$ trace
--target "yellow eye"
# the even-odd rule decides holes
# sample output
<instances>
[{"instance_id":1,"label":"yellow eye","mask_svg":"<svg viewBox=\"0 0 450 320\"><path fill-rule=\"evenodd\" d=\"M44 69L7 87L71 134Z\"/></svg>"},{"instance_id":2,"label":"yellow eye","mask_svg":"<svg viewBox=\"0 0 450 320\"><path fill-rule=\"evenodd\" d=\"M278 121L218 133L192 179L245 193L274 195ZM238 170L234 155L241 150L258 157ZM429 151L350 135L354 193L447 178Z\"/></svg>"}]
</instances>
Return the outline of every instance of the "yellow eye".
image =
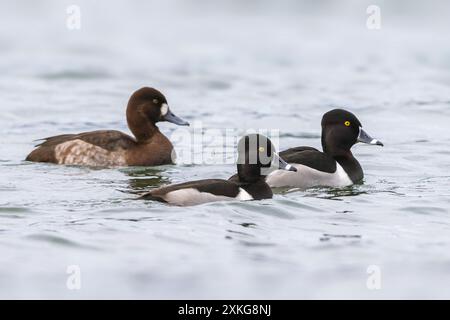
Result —
<instances>
[{"instance_id":1,"label":"yellow eye","mask_svg":"<svg viewBox=\"0 0 450 320\"><path fill-rule=\"evenodd\" d=\"M345 121L344 124L345 126L349 127L351 125L350 121Z\"/></svg>"},{"instance_id":2,"label":"yellow eye","mask_svg":"<svg viewBox=\"0 0 450 320\"><path fill-rule=\"evenodd\" d=\"M263 147L259 147L259 152L264 152L265 150L265 148Z\"/></svg>"}]
</instances>

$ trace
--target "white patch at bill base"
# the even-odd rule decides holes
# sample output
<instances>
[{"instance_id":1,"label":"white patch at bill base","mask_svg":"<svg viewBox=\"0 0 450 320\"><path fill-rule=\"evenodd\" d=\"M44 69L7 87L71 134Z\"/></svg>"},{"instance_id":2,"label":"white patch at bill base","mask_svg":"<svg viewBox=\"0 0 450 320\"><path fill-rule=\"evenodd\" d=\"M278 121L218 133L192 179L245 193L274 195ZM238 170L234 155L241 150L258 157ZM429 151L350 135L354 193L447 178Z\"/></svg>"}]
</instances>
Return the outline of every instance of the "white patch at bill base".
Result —
<instances>
[{"instance_id":1,"label":"white patch at bill base","mask_svg":"<svg viewBox=\"0 0 450 320\"><path fill-rule=\"evenodd\" d=\"M125 166L127 165L124 151L109 151L98 146L91 144L79 139L71 140L60 144L55 147L55 157L59 164L74 165L99 166Z\"/></svg>"}]
</instances>

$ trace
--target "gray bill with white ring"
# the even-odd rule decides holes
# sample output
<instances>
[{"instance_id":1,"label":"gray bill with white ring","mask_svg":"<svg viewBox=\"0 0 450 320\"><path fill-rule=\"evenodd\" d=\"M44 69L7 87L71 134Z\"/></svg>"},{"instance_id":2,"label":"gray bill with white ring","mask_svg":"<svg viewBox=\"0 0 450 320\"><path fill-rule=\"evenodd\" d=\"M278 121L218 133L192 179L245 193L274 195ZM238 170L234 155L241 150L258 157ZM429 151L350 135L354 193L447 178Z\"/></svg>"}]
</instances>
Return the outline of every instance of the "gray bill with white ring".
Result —
<instances>
[{"instance_id":1,"label":"gray bill with white ring","mask_svg":"<svg viewBox=\"0 0 450 320\"><path fill-rule=\"evenodd\" d=\"M297 169L291 165L289 164L284 160L280 157L278 153L274 152L274 154L273 158L275 163L276 163L278 159L279 170L280 169L295 172L297 172Z\"/></svg>"},{"instance_id":2,"label":"gray bill with white ring","mask_svg":"<svg viewBox=\"0 0 450 320\"><path fill-rule=\"evenodd\" d=\"M382 142L378 140L373 138L369 135L360 127L359 135L356 141L367 144L374 145L384 146Z\"/></svg>"}]
</instances>

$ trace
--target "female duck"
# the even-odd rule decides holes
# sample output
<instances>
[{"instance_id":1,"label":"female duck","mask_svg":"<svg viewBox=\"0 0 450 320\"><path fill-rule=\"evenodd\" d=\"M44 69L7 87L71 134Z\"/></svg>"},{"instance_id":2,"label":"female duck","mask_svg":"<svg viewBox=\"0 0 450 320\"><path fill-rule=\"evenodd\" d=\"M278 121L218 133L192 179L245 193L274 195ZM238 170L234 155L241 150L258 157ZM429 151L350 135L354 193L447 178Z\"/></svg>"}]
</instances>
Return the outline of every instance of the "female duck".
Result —
<instances>
[{"instance_id":1,"label":"female duck","mask_svg":"<svg viewBox=\"0 0 450 320\"><path fill-rule=\"evenodd\" d=\"M343 187L356 183L362 180L364 176L362 168L350 150L352 146L358 142L366 143L367 144L384 146L381 142L372 138L362 129L362 125L355 115L345 110L339 109L334 109L324 114L322 121L322 141L323 153L312 147L297 147L286 150L279 153L283 158L297 169L297 173L285 172L278 170L271 173L266 180L271 187L295 187L303 189L318 186Z\"/></svg>"},{"instance_id":2,"label":"female duck","mask_svg":"<svg viewBox=\"0 0 450 320\"><path fill-rule=\"evenodd\" d=\"M264 136L256 134L244 136L239 142L238 146L237 177L231 180L211 179L201 180L177 184L155 189L142 196L141 199L153 200L167 203L173 205L183 206L196 205L208 202L231 200L258 200L272 198L273 194L271 189L265 181L265 177L270 169L272 162L277 161L280 169L295 171L297 170L291 166L278 156L272 143L269 139Z\"/></svg>"},{"instance_id":3,"label":"female duck","mask_svg":"<svg viewBox=\"0 0 450 320\"><path fill-rule=\"evenodd\" d=\"M189 125L189 123L179 118L172 113L163 94L156 89L145 87L133 93L129 100L126 113L128 125L135 138L119 131L109 130L95 131L76 134L67 134L49 137L27 156L26 161L45 162L70 165L103 166L153 166L173 163L172 159L173 145L159 130L155 123L162 121L167 121L179 125Z\"/></svg>"}]
</instances>

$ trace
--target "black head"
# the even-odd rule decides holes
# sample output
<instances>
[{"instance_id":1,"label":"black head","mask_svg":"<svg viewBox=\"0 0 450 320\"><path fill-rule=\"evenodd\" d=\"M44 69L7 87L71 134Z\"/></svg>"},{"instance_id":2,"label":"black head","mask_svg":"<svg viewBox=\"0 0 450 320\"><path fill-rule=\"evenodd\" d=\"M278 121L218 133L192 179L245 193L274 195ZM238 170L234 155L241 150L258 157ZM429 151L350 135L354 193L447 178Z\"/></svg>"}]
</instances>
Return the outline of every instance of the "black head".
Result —
<instances>
[{"instance_id":1,"label":"black head","mask_svg":"<svg viewBox=\"0 0 450 320\"><path fill-rule=\"evenodd\" d=\"M250 134L241 138L238 144L238 158L237 165L238 175L241 181L246 181L248 182L255 181L268 174L271 167L274 162L277 162L277 168L291 171L295 171L297 170L279 157L272 142L265 136L258 134Z\"/></svg>"},{"instance_id":2,"label":"black head","mask_svg":"<svg viewBox=\"0 0 450 320\"><path fill-rule=\"evenodd\" d=\"M354 114L342 109L334 109L324 114L321 124L322 126L322 145L324 152L328 153L334 156L344 155L349 152L352 146L358 142L361 142L374 145L379 145L383 146L383 144L379 141L370 137L362 128L362 124Z\"/></svg>"},{"instance_id":3,"label":"black head","mask_svg":"<svg viewBox=\"0 0 450 320\"><path fill-rule=\"evenodd\" d=\"M129 100L127 110L127 119L129 127L135 136L139 139L146 139L151 135L151 131L155 123L161 121L167 121L179 125L189 125L189 123L174 115L171 111L164 95L156 89L148 87L143 87L132 94Z\"/></svg>"}]
</instances>

